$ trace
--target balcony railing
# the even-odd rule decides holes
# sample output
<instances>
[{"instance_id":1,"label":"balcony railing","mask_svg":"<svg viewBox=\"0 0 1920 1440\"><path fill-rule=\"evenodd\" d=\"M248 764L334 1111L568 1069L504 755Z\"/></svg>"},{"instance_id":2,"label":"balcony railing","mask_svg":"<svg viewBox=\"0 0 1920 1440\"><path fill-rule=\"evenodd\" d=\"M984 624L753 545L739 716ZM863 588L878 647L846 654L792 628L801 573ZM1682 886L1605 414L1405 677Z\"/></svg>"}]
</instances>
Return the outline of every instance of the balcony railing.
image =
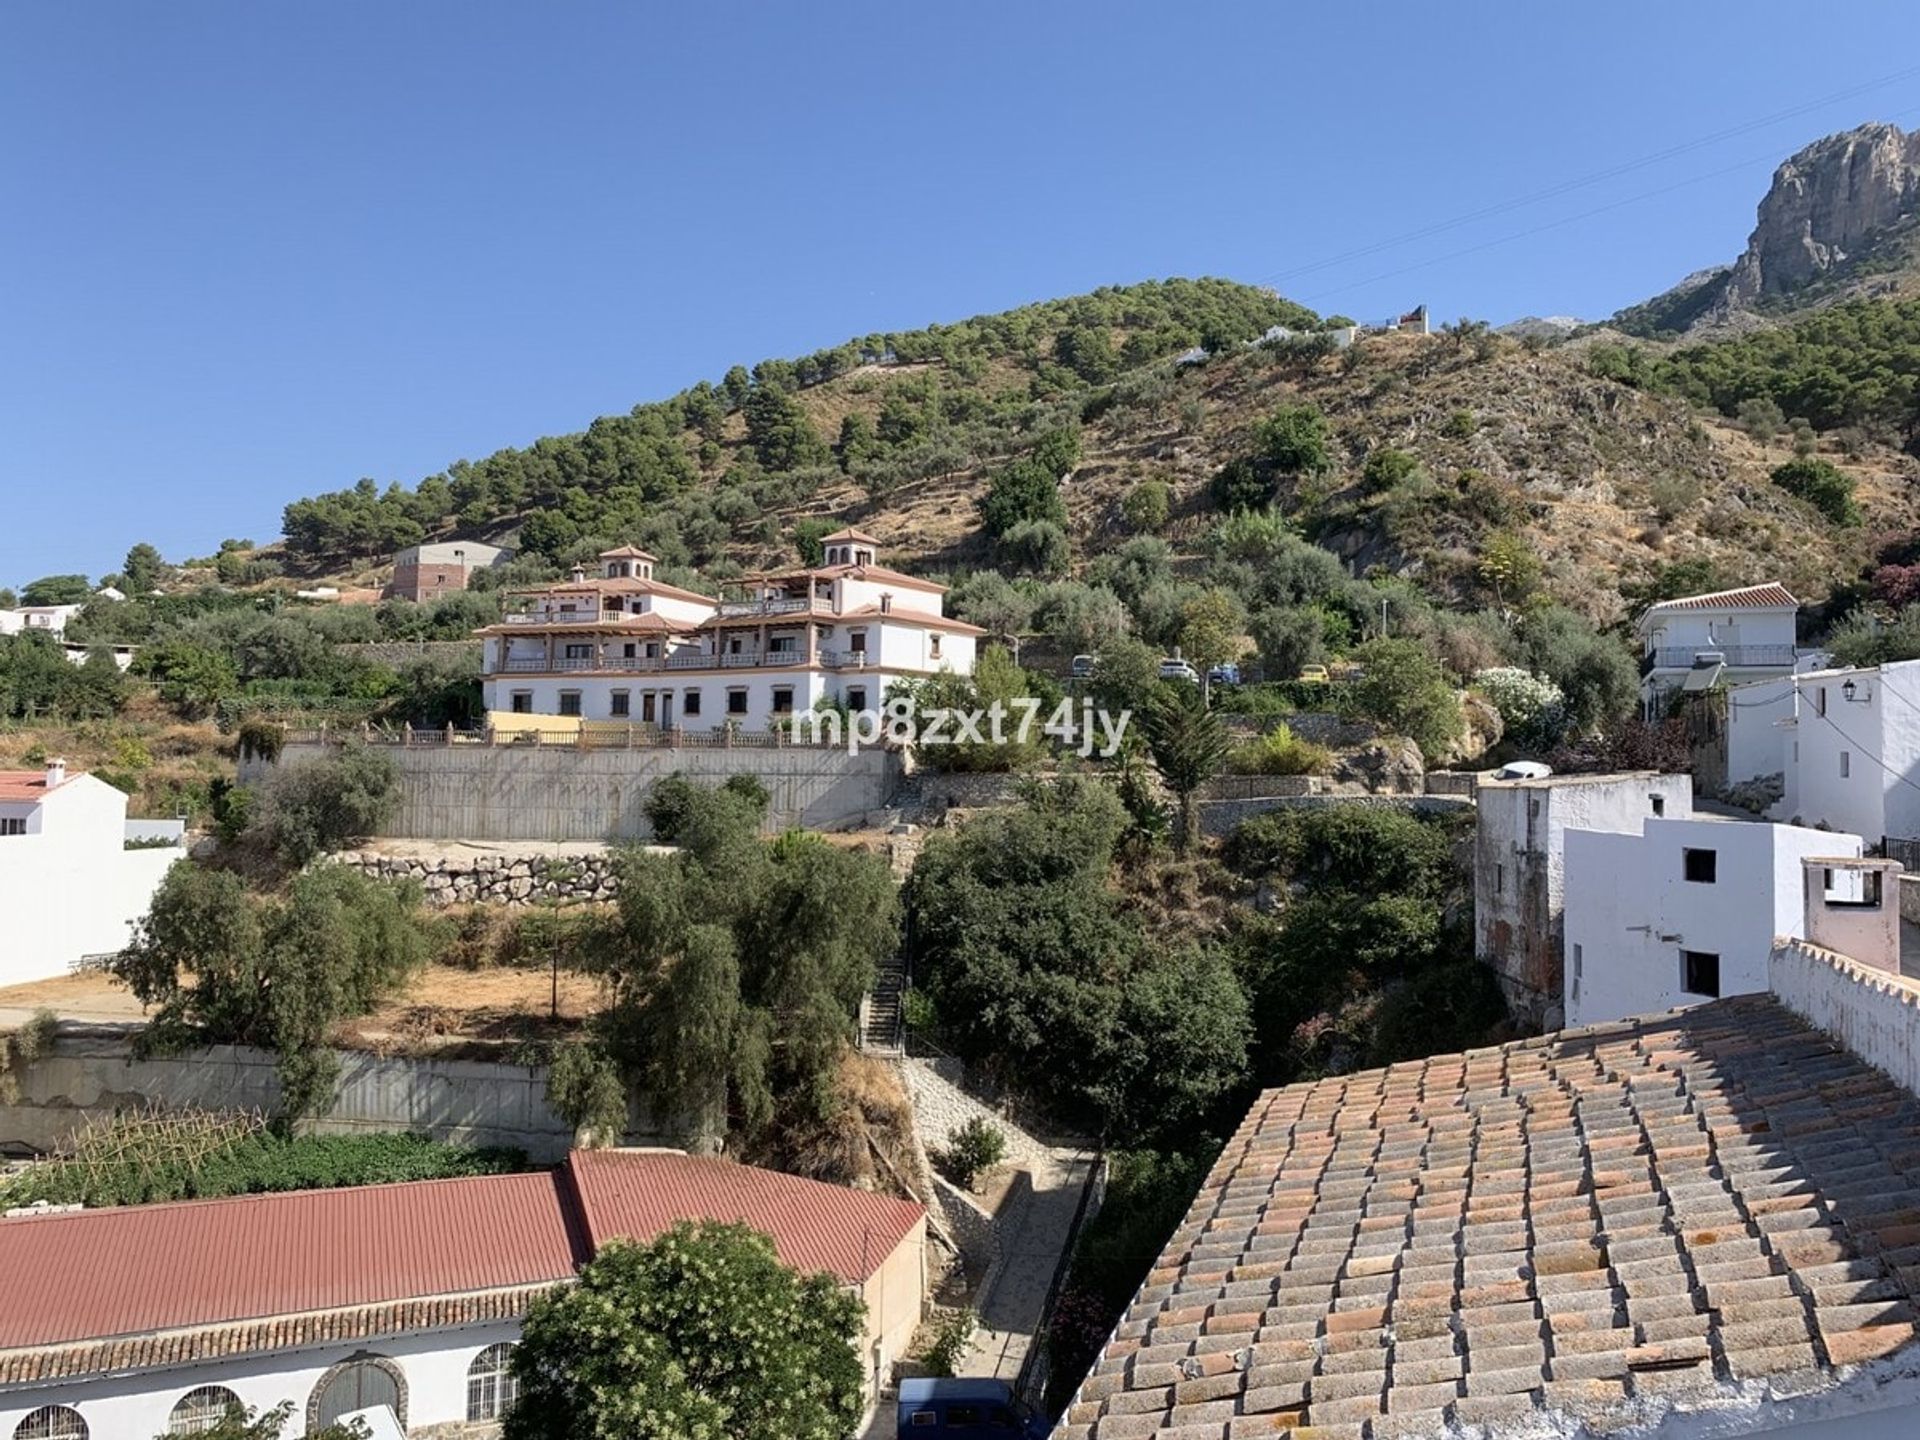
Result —
<instances>
[{"instance_id":1,"label":"balcony railing","mask_svg":"<svg viewBox=\"0 0 1920 1440\"><path fill-rule=\"evenodd\" d=\"M1738 668L1791 668L1796 658L1795 648L1791 645L1744 645L1721 646L1703 644L1689 647L1661 647L1644 652L1639 669L1643 677L1656 669L1691 669L1699 657L1717 654L1723 663Z\"/></svg>"},{"instance_id":2,"label":"balcony railing","mask_svg":"<svg viewBox=\"0 0 1920 1440\"><path fill-rule=\"evenodd\" d=\"M490 675L509 674L598 672L626 674L765 668L804 668L807 663L806 651L797 649L714 654L706 651L678 652L664 657L618 656L555 657L550 661L544 656L510 656L502 662L490 661L485 673ZM818 662L822 668L856 668L867 662L859 652L847 652L846 658L827 659L841 652L822 652Z\"/></svg>"},{"instance_id":3,"label":"balcony railing","mask_svg":"<svg viewBox=\"0 0 1920 1440\"><path fill-rule=\"evenodd\" d=\"M716 610L721 617L734 618L757 616L774 616L807 612L815 608L816 601L805 597L782 597L784 598L721 602Z\"/></svg>"}]
</instances>

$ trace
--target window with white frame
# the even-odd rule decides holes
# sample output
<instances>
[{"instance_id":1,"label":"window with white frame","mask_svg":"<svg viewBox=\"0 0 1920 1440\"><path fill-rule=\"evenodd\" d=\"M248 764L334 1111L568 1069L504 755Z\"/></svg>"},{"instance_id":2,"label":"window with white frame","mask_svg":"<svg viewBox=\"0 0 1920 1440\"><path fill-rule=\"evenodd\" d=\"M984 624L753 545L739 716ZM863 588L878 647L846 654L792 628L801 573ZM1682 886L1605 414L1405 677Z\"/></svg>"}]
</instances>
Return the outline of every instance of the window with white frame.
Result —
<instances>
[{"instance_id":1,"label":"window with white frame","mask_svg":"<svg viewBox=\"0 0 1920 1440\"><path fill-rule=\"evenodd\" d=\"M206 1385L189 1391L174 1405L170 1414L166 1434L170 1436L191 1436L215 1430L231 1415L244 1412L244 1406L236 1393L224 1386Z\"/></svg>"},{"instance_id":2,"label":"window with white frame","mask_svg":"<svg viewBox=\"0 0 1920 1440\"><path fill-rule=\"evenodd\" d=\"M560 691L558 698L558 713L562 716L582 716L582 694L578 691Z\"/></svg>"},{"instance_id":3,"label":"window with white frame","mask_svg":"<svg viewBox=\"0 0 1920 1440\"><path fill-rule=\"evenodd\" d=\"M89 1428L78 1412L70 1407L57 1405L41 1407L28 1414L13 1431L13 1440L88 1440Z\"/></svg>"},{"instance_id":4,"label":"window with white frame","mask_svg":"<svg viewBox=\"0 0 1920 1440\"><path fill-rule=\"evenodd\" d=\"M467 1421L474 1422L498 1419L518 1399L519 1385L511 1370L512 1344L499 1343L482 1350L470 1364L467 1374Z\"/></svg>"},{"instance_id":5,"label":"window with white frame","mask_svg":"<svg viewBox=\"0 0 1920 1440\"><path fill-rule=\"evenodd\" d=\"M24 817L0 817L0 836L15 836L27 834L27 823Z\"/></svg>"}]
</instances>

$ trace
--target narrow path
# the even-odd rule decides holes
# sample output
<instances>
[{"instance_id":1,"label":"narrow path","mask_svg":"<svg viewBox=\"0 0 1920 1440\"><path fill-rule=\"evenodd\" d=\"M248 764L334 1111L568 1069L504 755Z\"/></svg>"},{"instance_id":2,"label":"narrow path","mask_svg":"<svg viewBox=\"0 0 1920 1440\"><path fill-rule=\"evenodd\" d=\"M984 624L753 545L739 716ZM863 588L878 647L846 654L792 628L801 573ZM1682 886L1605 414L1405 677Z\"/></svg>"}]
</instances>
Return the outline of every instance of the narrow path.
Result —
<instances>
[{"instance_id":1,"label":"narrow path","mask_svg":"<svg viewBox=\"0 0 1920 1440\"><path fill-rule=\"evenodd\" d=\"M1055 1277L1068 1258L1066 1252L1076 1216L1096 1162L1091 1152L1056 1148L1028 1166L1034 1188L1021 1202L1021 1213L1006 1235L1000 1264L990 1287L977 1302L981 1328L974 1350L960 1368L964 1375L997 1378L1015 1384L1037 1339Z\"/></svg>"}]
</instances>

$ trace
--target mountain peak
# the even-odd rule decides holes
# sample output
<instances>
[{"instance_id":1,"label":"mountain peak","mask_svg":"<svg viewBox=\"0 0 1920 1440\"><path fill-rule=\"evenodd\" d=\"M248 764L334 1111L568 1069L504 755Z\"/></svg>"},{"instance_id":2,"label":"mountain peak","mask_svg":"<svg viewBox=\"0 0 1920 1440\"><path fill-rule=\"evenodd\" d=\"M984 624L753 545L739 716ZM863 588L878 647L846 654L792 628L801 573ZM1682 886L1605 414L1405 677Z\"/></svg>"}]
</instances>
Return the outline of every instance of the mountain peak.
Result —
<instances>
[{"instance_id":1,"label":"mountain peak","mask_svg":"<svg viewBox=\"0 0 1920 1440\"><path fill-rule=\"evenodd\" d=\"M1661 296L1617 315L1614 324L1633 333L1650 334L1718 329L1752 322L1753 313L1797 308L1841 297L1868 275L1901 265L1894 243L1920 220L1920 132L1908 133L1886 122L1873 122L1811 142L1780 165L1758 207L1756 223L1744 251L1732 265L1698 272Z\"/></svg>"}]
</instances>

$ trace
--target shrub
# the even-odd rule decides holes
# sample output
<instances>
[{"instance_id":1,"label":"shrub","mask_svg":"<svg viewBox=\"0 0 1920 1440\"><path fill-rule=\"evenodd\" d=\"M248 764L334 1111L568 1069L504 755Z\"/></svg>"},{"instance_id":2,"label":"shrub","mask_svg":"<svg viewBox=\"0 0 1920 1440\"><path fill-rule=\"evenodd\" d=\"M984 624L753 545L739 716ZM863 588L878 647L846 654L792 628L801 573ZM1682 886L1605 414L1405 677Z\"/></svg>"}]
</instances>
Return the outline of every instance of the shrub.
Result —
<instances>
[{"instance_id":1,"label":"shrub","mask_svg":"<svg viewBox=\"0 0 1920 1440\"><path fill-rule=\"evenodd\" d=\"M1260 737L1236 747L1229 757L1228 769L1235 774L1293 776L1325 773L1330 767L1332 755L1326 748L1300 738L1286 724L1280 724Z\"/></svg>"},{"instance_id":2,"label":"shrub","mask_svg":"<svg viewBox=\"0 0 1920 1440\"><path fill-rule=\"evenodd\" d=\"M1333 464L1329 432L1325 417L1313 406L1288 406L1280 409L1261 423L1256 432L1256 442L1263 456L1282 474L1318 474L1330 470Z\"/></svg>"},{"instance_id":3,"label":"shrub","mask_svg":"<svg viewBox=\"0 0 1920 1440\"><path fill-rule=\"evenodd\" d=\"M317 856L377 832L397 812L399 801L397 772L390 755L363 744L351 744L336 753L299 766L278 771L259 787L244 838L269 851L290 867L301 867Z\"/></svg>"},{"instance_id":4,"label":"shrub","mask_svg":"<svg viewBox=\"0 0 1920 1440\"><path fill-rule=\"evenodd\" d=\"M1127 522L1134 530L1142 532L1156 532L1164 528L1170 516L1171 504L1169 487L1163 482L1151 480L1135 485L1122 501L1122 511Z\"/></svg>"},{"instance_id":5,"label":"shrub","mask_svg":"<svg viewBox=\"0 0 1920 1440\"><path fill-rule=\"evenodd\" d=\"M937 1377L952 1377L973 1348L977 1319L970 1309L963 1307L940 1316L931 1326L932 1335L922 1358L931 1374Z\"/></svg>"},{"instance_id":6,"label":"shrub","mask_svg":"<svg viewBox=\"0 0 1920 1440\"><path fill-rule=\"evenodd\" d=\"M1829 462L1817 458L1801 457L1776 467L1771 475L1773 482L1789 493L1805 501L1829 519L1838 524L1853 524L1861 518L1854 497L1854 481Z\"/></svg>"},{"instance_id":7,"label":"shrub","mask_svg":"<svg viewBox=\"0 0 1920 1440\"><path fill-rule=\"evenodd\" d=\"M971 1189L980 1175L1002 1161L1006 1154L1006 1137L999 1128L981 1117L976 1116L949 1132L947 1144L940 1157L943 1169L954 1182L963 1188Z\"/></svg>"},{"instance_id":8,"label":"shrub","mask_svg":"<svg viewBox=\"0 0 1920 1440\"><path fill-rule=\"evenodd\" d=\"M1756 396L1739 402L1736 413L1738 424L1755 441L1764 444L1774 440L1787 421L1780 406L1770 397Z\"/></svg>"},{"instance_id":9,"label":"shrub","mask_svg":"<svg viewBox=\"0 0 1920 1440\"><path fill-rule=\"evenodd\" d=\"M1496 667L1482 670L1475 677L1474 686L1498 711L1507 737L1528 748L1544 749L1557 742L1565 726L1566 710L1565 698L1560 688L1551 681L1518 667Z\"/></svg>"},{"instance_id":10,"label":"shrub","mask_svg":"<svg viewBox=\"0 0 1920 1440\"><path fill-rule=\"evenodd\" d=\"M1412 476L1420 468L1417 459L1411 454L1388 447L1379 447L1370 452L1363 467L1362 478L1366 488L1373 493L1384 492Z\"/></svg>"},{"instance_id":11,"label":"shrub","mask_svg":"<svg viewBox=\"0 0 1920 1440\"><path fill-rule=\"evenodd\" d=\"M1232 460L1216 474L1211 484L1211 494L1216 506L1227 513L1261 509L1271 500L1273 492L1272 482L1252 460L1243 457Z\"/></svg>"}]
</instances>

